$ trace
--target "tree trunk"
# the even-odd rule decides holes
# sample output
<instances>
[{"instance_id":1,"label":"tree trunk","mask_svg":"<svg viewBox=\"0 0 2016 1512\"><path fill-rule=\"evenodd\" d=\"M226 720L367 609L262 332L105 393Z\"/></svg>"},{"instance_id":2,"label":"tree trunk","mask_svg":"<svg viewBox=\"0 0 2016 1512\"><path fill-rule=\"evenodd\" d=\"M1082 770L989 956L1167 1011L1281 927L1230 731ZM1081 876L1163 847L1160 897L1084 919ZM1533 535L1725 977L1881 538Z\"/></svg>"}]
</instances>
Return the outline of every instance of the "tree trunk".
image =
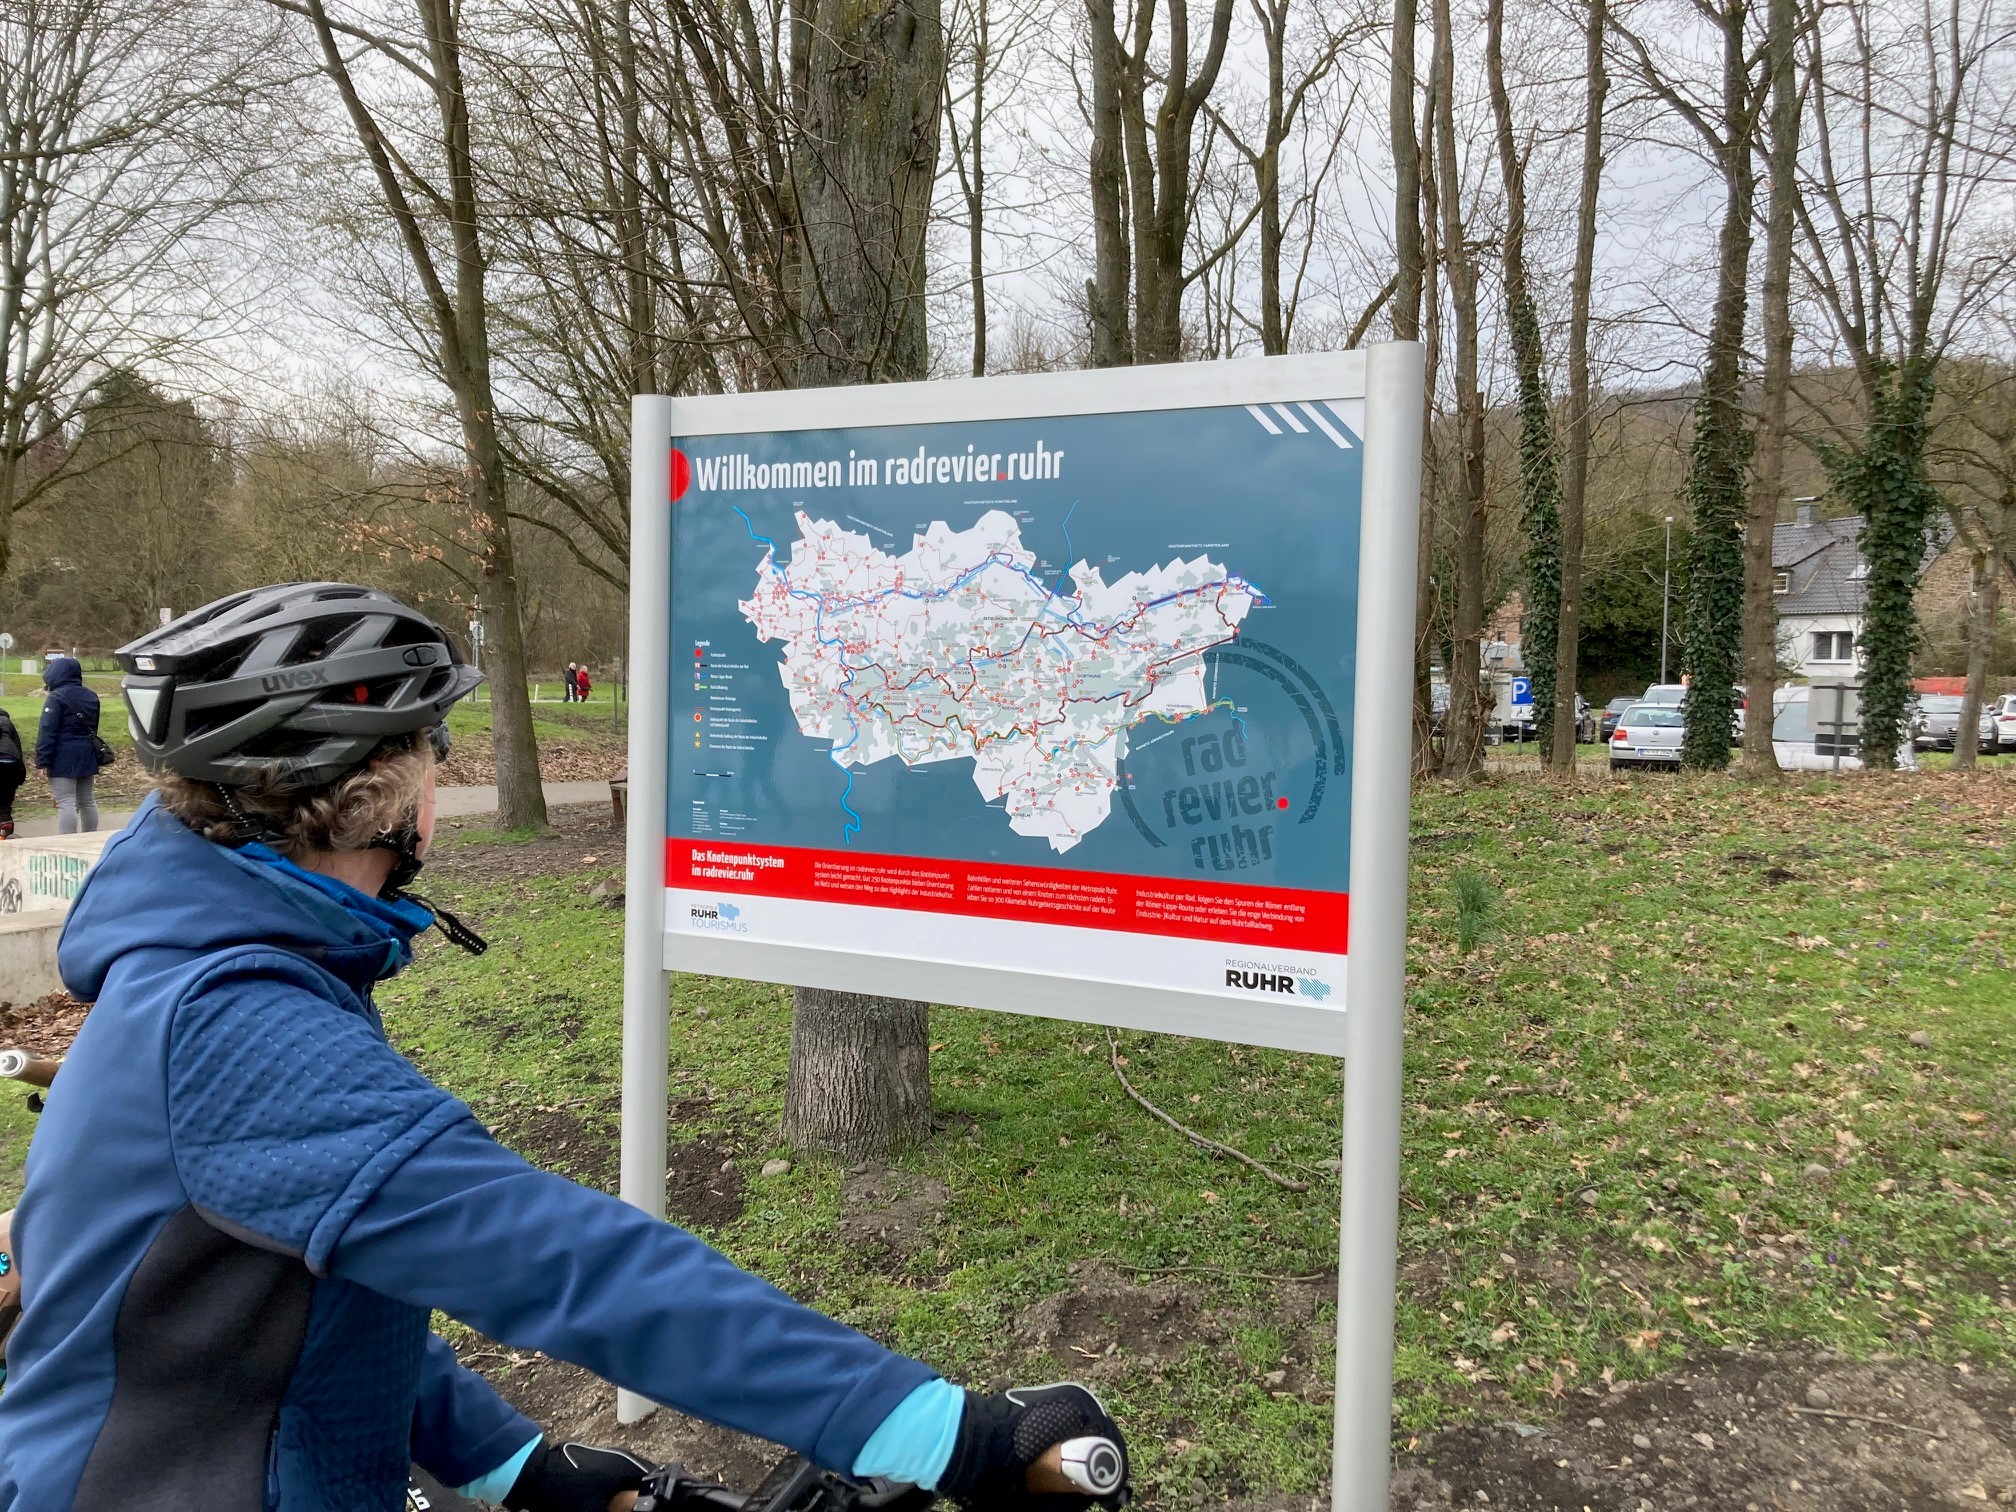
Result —
<instances>
[{"instance_id":1,"label":"tree trunk","mask_svg":"<svg viewBox=\"0 0 2016 1512\"><path fill-rule=\"evenodd\" d=\"M1397 274L1392 317L1393 340L1420 340L1423 269L1422 193L1420 148L1415 126L1415 42L1418 19L1417 0L1395 0L1391 45L1392 62L1389 89L1389 129L1393 142L1395 177L1394 214Z\"/></svg>"},{"instance_id":2,"label":"tree trunk","mask_svg":"<svg viewBox=\"0 0 2016 1512\"><path fill-rule=\"evenodd\" d=\"M1504 73L1502 49L1504 0L1487 0L1486 63L1501 173L1506 193L1506 225L1503 243L1504 291L1518 393L1518 459L1527 546L1521 636L1543 763L1552 764L1556 697L1556 656L1561 595L1560 492L1558 450L1543 368L1544 356L1538 317L1531 293L1525 254L1526 198L1523 168ZM1572 725L1573 683L1567 687Z\"/></svg>"},{"instance_id":3,"label":"tree trunk","mask_svg":"<svg viewBox=\"0 0 2016 1512\"><path fill-rule=\"evenodd\" d=\"M1441 208L1443 257L1450 289L1456 337L1456 385L1459 454L1456 491L1456 588L1450 674L1450 706L1445 722L1444 776L1468 778L1482 766L1484 716L1480 658L1484 616L1483 583L1485 522L1484 417L1479 381L1477 274L1465 241L1453 113L1453 44L1448 0L1434 0L1437 176Z\"/></svg>"},{"instance_id":4,"label":"tree trunk","mask_svg":"<svg viewBox=\"0 0 2016 1512\"><path fill-rule=\"evenodd\" d=\"M928 1005L921 1002L862 996L803 987L795 995L783 1136L793 1148L829 1153L849 1162L882 1155L923 1142L930 1135L930 1099Z\"/></svg>"},{"instance_id":5,"label":"tree trunk","mask_svg":"<svg viewBox=\"0 0 2016 1512\"><path fill-rule=\"evenodd\" d=\"M508 487L497 429L488 340L487 262L481 240L472 129L462 72L458 12L448 0L420 0L442 129L454 271L453 342L443 344L442 361L457 403L482 542L481 604L485 643L493 658L490 684L493 754L498 791L497 818L501 829L543 829L548 823L530 707L529 679L514 549L508 511Z\"/></svg>"},{"instance_id":6,"label":"tree trunk","mask_svg":"<svg viewBox=\"0 0 2016 1512\"><path fill-rule=\"evenodd\" d=\"M973 322L972 375L982 377L986 374L988 326L984 256L984 215L985 169L983 146L985 117L984 96L989 67L989 19L988 0L976 0L973 96L970 123L970 161L967 170L969 280Z\"/></svg>"},{"instance_id":7,"label":"tree trunk","mask_svg":"<svg viewBox=\"0 0 2016 1512\"><path fill-rule=\"evenodd\" d=\"M1779 770L1772 741L1777 673L1777 611L1772 541L1782 507L1793 332L1789 302L1796 219L1796 184L1799 120L1794 47L1797 0L1770 0L1766 32L1772 90L1769 123L1769 203L1762 289L1763 368L1758 457L1754 489L1749 500L1744 548L1743 661L1747 706L1743 746L1745 774L1754 777L1776 776Z\"/></svg>"},{"instance_id":8,"label":"tree trunk","mask_svg":"<svg viewBox=\"0 0 2016 1512\"><path fill-rule=\"evenodd\" d=\"M1572 773L1576 757L1575 696L1579 678L1579 640L1584 522L1592 420L1588 348L1593 286L1593 263L1604 156L1603 133L1608 77L1604 54L1607 11L1605 0L1591 0L1586 21L1587 92L1574 270L1572 275L1568 365L1569 429L1561 509L1561 593L1556 652L1556 678L1553 764L1558 772Z\"/></svg>"},{"instance_id":9,"label":"tree trunk","mask_svg":"<svg viewBox=\"0 0 2016 1512\"><path fill-rule=\"evenodd\" d=\"M1396 282L1396 340L1402 319L1411 309L1414 338L1424 340L1423 439L1423 493L1417 539L1417 602L1413 737L1413 774L1428 777L1440 767L1434 742L1432 670L1436 641L1434 558L1442 491L1434 438L1435 399L1439 384L1442 350L1440 313L1438 203L1432 151L1424 160L1418 143L1434 140L1435 103L1442 84L1438 53L1434 53L1418 136L1410 119L1407 130L1416 196L1408 214L1396 204L1402 258ZM1410 277L1406 243L1412 237L1412 305L1403 298ZM1405 39L1410 70L1413 57L1412 31ZM1412 15L1414 0L1398 0ZM1396 29L1394 45L1397 51L1402 41ZM1420 318L1425 307L1425 330Z\"/></svg>"},{"instance_id":10,"label":"tree trunk","mask_svg":"<svg viewBox=\"0 0 2016 1512\"><path fill-rule=\"evenodd\" d=\"M1956 735L1953 770L1974 771L1977 761L1980 712L1985 701L1986 684L1998 620L2000 580L2005 562L1998 543L1991 538L1986 549L1974 553L1974 591L1971 612L1966 682ZM2004 520L2016 519L2016 494L2004 498L2001 511Z\"/></svg>"},{"instance_id":11,"label":"tree trunk","mask_svg":"<svg viewBox=\"0 0 2016 1512\"><path fill-rule=\"evenodd\" d=\"M799 367L799 386L922 378L928 363L924 310L927 215L938 152L944 57L940 0L803 0L814 11L803 69L807 137L799 188L804 213L806 353ZM859 1159L919 1143L929 1135L930 1105L928 1007L922 1003L803 988L796 992L783 1134L793 1146Z\"/></svg>"},{"instance_id":12,"label":"tree trunk","mask_svg":"<svg viewBox=\"0 0 2016 1512\"><path fill-rule=\"evenodd\" d=\"M1257 176L1262 351L1268 356L1287 352L1287 325L1283 304L1281 270L1283 235L1280 201L1280 147L1286 135L1285 60L1288 0L1270 0L1270 4L1254 7L1263 32L1267 70L1266 119Z\"/></svg>"},{"instance_id":13,"label":"tree trunk","mask_svg":"<svg viewBox=\"0 0 2016 1512\"><path fill-rule=\"evenodd\" d=\"M1720 769L1728 766L1734 713L1734 685L1741 666L1746 471L1752 442L1743 408L1740 365L1746 324L1755 178L1741 8L1724 18L1720 156L1727 197L1718 247L1717 285L1685 489L1693 515L1687 551L1688 578L1683 621L1687 630L1682 662L1689 676L1683 758L1692 769Z\"/></svg>"},{"instance_id":14,"label":"tree trunk","mask_svg":"<svg viewBox=\"0 0 2016 1512\"><path fill-rule=\"evenodd\" d=\"M1121 127L1122 53L1116 32L1113 0L1088 0L1092 81L1090 183L1094 237L1094 274L1087 284L1091 366L1104 367L1132 365L1133 353L1129 316L1130 259L1124 191L1125 153Z\"/></svg>"},{"instance_id":15,"label":"tree trunk","mask_svg":"<svg viewBox=\"0 0 2016 1512\"><path fill-rule=\"evenodd\" d=\"M801 271L806 350L799 361L798 387L922 377L928 366L924 243L938 155L944 52L939 0L803 0L812 13L796 188L803 220Z\"/></svg>"}]
</instances>

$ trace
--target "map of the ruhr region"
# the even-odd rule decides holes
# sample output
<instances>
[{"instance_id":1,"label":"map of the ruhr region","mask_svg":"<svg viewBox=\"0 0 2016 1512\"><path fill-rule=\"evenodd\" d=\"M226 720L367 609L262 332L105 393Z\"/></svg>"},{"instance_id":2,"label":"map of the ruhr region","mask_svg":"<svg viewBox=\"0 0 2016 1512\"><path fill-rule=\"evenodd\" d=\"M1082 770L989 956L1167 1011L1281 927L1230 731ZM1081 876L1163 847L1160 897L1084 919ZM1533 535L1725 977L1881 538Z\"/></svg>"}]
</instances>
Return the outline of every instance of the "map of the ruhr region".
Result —
<instances>
[{"instance_id":1,"label":"map of the ruhr region","mask_svg":"<svg viewBox=\"0 0 2016 1512\"><path fill-rule=\"evenodd\" d=\"M746 892L958 913L1011 899L1024 916L1183 934L1187 899L1345 892L1363 403L1309 403L674 439L673 698L668 826L676 880ZM1192 884L1135 896L1129 880Z\"/></svg>"}]
</instances>

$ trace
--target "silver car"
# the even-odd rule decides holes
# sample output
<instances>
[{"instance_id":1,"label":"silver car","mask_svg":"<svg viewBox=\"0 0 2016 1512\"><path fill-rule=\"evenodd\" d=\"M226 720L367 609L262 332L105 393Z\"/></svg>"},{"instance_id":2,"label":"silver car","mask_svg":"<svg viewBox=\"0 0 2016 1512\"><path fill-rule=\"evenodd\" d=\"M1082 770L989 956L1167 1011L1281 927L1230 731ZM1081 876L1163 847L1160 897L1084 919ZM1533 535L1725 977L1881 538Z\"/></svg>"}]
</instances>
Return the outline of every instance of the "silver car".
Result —
<instances>
[{"instance_id":1,"label":"silver car","mask_svg":"<svg viewBox=\"0 0 2016 1512\"><path fill-rule=\"evenodd\" d=\"M1609 745L1609 764L1612 771L1637 767L1679 767L1685 728L1684 714L1676 705L1641 703L1629 707L1618 720Z\"/></svg>"}]
</instances>

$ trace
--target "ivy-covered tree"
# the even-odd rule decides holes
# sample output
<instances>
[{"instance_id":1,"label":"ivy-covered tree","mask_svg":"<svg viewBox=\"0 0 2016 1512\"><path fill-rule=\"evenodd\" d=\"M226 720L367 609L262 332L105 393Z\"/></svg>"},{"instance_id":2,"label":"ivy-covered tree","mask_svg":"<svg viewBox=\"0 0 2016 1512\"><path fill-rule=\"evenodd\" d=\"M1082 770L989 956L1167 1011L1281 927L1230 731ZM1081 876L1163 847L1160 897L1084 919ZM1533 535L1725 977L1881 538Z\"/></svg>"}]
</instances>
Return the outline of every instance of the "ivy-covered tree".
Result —
<instances>
[{"instance_id":1,"label":"ivy-covered tree","mask_svg":"<svg viewBox=\"0 0 2016 1512\"><path fill-rule=\"evenodd\" d=\"M1912 659L1919 640L1915 595L1925 557L1927 533L1941 505L1926 465L1927 423L1935 390L1929 362L1917 361L1878 373L1865 427L1856 444L1825 446L1822 452L1833 490L1863 517L1860 547L1868 568L1861 647L1864 680L1860 703L1863 759L1871 767L1893 766L1906 735Z\"/></svg>"},{"instance_id":2,"label":"ivy-covered tree","mask_svg":"<svg viewBox=\"0 0 2016 1512\"><path fill-rule=\"evenodd\" d=\"M1822 451L1832 487L1863 516L1862 550L1868 565L1863 635L1862 743L1865 762L1887 766L1903 744L1912 659L1918 640L1914 598L1924 560L1925 532L1940 503L1927 474L1928 421L1940 362L1978 321L1991 332L2004 320L2016 272L2016 245L1970 240L1965 217L2003 183L2012 140L1998 52L2006 35L1997 0L1956 0L1937 11L1894 10L1871 0L1843 0L1820 13L1802 38L1808 78L1808 131L1816 150L1801 153L1800 220L1806 276L1854 369L1862 399L1859 428Z\"/></svg>"}]
</instances>

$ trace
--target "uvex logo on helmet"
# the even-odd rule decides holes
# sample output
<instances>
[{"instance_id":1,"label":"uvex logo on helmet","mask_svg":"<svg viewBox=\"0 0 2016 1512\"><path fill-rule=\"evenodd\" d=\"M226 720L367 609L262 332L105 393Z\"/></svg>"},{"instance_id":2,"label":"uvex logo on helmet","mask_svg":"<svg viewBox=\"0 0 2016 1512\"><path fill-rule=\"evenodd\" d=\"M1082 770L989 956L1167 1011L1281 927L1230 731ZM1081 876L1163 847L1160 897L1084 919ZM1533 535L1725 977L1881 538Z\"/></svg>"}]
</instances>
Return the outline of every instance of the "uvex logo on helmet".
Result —
<instances>
[{"instance_id":1,"label":"uvex logo on helmet","mask_svg":"<svg viewBox=\"0 0 2016 1512\"><path fill-rule=\"evenodd\" d=\"M314 668L281 671L263 676L261 680L261 688L268 693L278 693L323 685L328 680L324 671Z\"/></svg>"}]
</instances>

